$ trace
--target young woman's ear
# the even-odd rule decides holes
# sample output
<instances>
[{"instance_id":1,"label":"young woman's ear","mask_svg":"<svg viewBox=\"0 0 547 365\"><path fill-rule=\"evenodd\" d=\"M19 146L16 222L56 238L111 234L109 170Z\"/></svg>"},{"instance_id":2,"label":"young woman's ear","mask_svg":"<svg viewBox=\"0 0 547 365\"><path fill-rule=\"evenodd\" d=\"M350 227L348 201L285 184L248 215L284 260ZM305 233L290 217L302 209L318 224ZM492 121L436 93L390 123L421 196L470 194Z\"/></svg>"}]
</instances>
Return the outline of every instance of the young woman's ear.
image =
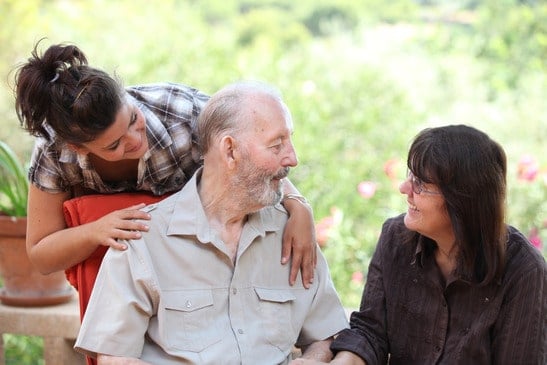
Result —
<instances>
[{"instance_id":1,"label":"young woman's ear","mask_svg":"<svg viewBox=\"0 0 547 365\"><path fill-rule=\"evenodd\" d=\"M89 153L89 150L85 147L81 145L71 144L73 143L69 143L67 144L68 148L77 153L83 155L85 155Z\"/></svg>"}]
</instances>

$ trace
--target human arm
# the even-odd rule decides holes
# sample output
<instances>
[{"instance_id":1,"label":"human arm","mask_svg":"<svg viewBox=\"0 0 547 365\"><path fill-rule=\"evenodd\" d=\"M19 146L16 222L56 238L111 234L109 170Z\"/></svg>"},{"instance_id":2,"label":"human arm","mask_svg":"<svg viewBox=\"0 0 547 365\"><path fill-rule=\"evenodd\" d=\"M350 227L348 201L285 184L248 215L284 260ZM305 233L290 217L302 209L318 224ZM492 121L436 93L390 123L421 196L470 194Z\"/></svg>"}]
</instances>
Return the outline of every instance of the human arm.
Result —
<instances>
[{"instance_id":1,"label":"human arm","mask_svg":"<svg viewBox=\"0 0 547 365\"><path fill-rule=\"evenodd\" d=\"M316 272L317 278L313 285L318 289L314 294L314 298L312 306L308 308L306 320L304 323L298 340L296 346L302 349L303 354L299 359L303 360L310 364L327 362L332 359L333 354L330 348L335 337L340 331L348 328L347 314L342 305L334 287L330 275L325 257L318 248L318 260ZM300 362L294 362L295 365Z\"/></svg>"},{"instance_id":2,"label":"human arm","mask_svg":"<svg viewBox=\"0 0 547 365\"><path fill-rule=\"evenodd\" d=\"M358 356L351 352L347 351L340 351L330 362L326 362L313 359L308 359L303 357L292 361L290 364L293 365L318 365L322 364L341 365L366 365L366 362Z\"/></svg>"},{"instance_id":3,"label":"human arm","mask_svg":"<svg viewBox=\"0 0 547 365\"><path fill-rule=\"evenodd\" d=\"M138 238L140 231L146 231L146 226L142 223L136 222L132 219L149 219L148 214L139 210L144 204L134 206L113 212L94 222L71 228L67 228L63 212L63 202L70 198L69 193L60 193L54 194L43 191L31 184L29 188L27 222L27 235L26 242L28 255L33 264L44 274L68 268L84 260L92 254L100 245L111 246L117 249L123 249L123 245L115 240L119 238L126 239Z\"/></svg>"},{"instance_id":4,"label":"human arm","mask_svg":"<svg viewBox=\"0 0 547 365\"><path fill-rule=\"evenodd\" d=\"M296 280L299 269L301 270L302 282L305 287L309 288L310 284L313 280L313 273L317 261L316 250L315 228L313 211L310 205L297 199L283 198L283 204L289 214L289 218L285 227L283 236L282 259L282 263L286 264L292 255L292 259L289 282L292 286ZM290 194L301 195L293 184L286 178L284 181L284 193L285 197L290 196Z\"/></svg>"},{"instance_id":5,"label":"human arm","mask_svg":"<svg viewBox=\"0 0 547 365\"><path fill-rule=\"evenodd\" d=\"M383 226L379 240L368 268L366 283L363 291L359 310L352 313L350 317L350 328L342 331L338 334L331 347L337 361L341 358L340 362L348 360L356 361L359 357L364 363L385 364L388 360L388 333L387 329L388 323L387 295L386 288L390 288L392 283L390 269L396 270L399 264L391 259L396 255L390 249L393 245L393 221L389 220Z\"/></svg>"},{"instance_id":6,"label":"human arm","mask_svg":"<svg viewBox=\"0 0 547 365\"><path fill-rule=\"evenodd\" d=\"M307 346L302 348L302 359L308 359L321 362L326 362L331 360L333 356L332 352L330 350L330 345L333 341L333 337L328 338L328 339L320 341L316 341Z\"/></svg>"},{"instance_id":7,"label":"human arm","mask_svg":"<svg viewBox=\"0 0 547 365\"><path fill-rule=\"evenodd\" d=\"M92 357L102 354L124 358L143 358L143 351L150 318L155 315L158 304L158 287L154 277L149 255L144 241L140 240L126 251L111 250L107 251L100 266L90 299L74 347L77 351ZM141 251L137 252L136 246L142 246ZM131 245L130 240L125 243ZM108 359L113 361L117 359Z\"/></svg>"},{"instance_id":8,"label":"human arm","mask_svg":"<svg viewBox=\"0 0 547 365\"><path fill-rule=\"evenodd\" d=\"M100 365L153 365L137 358L121 357L113 356L102 354L98 354L97 359L97 364Z\"/></svg>"}]
</instances>

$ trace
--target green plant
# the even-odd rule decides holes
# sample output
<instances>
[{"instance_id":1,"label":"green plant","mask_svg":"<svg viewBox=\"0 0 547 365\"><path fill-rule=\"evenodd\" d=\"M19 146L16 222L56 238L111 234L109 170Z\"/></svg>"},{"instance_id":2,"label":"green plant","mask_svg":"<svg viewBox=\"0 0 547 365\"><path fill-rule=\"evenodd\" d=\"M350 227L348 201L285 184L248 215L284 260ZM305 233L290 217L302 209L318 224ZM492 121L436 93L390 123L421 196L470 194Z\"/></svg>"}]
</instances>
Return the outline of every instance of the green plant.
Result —
<instances>
[{"instance_id":1,"label":"green plant","mask_svg":"<svg viewBox=\"0 0 547 365\"><path fill-rule=\"evenodd\" d=\"M44 365L43 354L43 338L36 336L29 336L9 334L4 334L3 337L5 348L5 365Z\"/></svg>"},{"instance_id":2,"label":"green plant","mask_svg":"<svg viewBox=\"0 0 547 365\"><path fill-rule=\"evenodd\" d=\"M9 145L0 140L0 191L2 194L0 197L0 212L6 215L19 217L26 216L27 210L28 180L27 180L24 167Z\"/></svg>"}]
</instances>

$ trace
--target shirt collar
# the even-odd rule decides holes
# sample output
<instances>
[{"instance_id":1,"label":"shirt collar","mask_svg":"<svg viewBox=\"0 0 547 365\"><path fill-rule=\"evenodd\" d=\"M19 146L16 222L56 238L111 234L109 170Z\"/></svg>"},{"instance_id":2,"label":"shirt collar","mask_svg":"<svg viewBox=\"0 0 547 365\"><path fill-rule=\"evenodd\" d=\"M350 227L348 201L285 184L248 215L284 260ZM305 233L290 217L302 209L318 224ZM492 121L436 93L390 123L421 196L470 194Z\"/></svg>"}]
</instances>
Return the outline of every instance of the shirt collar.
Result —
<instances>
[{"instance_id":1,"label":"shirt collar","mask_svg":"<svg viewBox=\"0 0 547 365\"><path fill-rule=\"evenodd\" d=\"M219 240L216 231L211 229L199 197L197 184L201 176L203 168L201 166L192 177L177 194L172 217L169 223L167 231L167 235L195 235L201 243L215 242ZM264 236L267 232L278 231L280 222L276 216L285 211L279 203L273 207L266 207L256 212L249 214L242 236Z\"/></svg>"},{"instance_id":2,"label":"shirt collar","mask_svg":"<svg viewBox=\"0 0 547 365\"><path fill-rule=\"evenodd\" d=\"M150 110L148 106L135 98L132 95L128 94L127 95L128 100L139 108L143 114L146 121L147 135L150 144L150 148L145 155L146 160L154 149L164 149L172 144L173 142L167 130L164 125L158 117Z\"/></svg>"},{"instance_id":3,"label":"shirt collar","mask_svg":"<svg viewBox=\"0 0 547 365\"><path fill-rule=\"evenodd\" d=\"M429 246L431 245L423 235L419 235L414 256L411 262L412 265L419 263L422 268L425 268L428 264L435 265L435 259L433 253L433 249ZM447 285L455 281L459 281L467 283L471 283L473 279L461 273L457 267L456 272L451 273L447 281Z\"/></svg>"},{"instance_id":4,"label":"shirt collar","mask_svg":"<svg viewBox=\"0 0 547 365\"><path fill-rule=\"evenodd\" d=\"M62 143L59 154L59 162L67 164L77 164L83 170L87 170L91 169L91 165L87 154L81 154L68 147L67 143Z\"/></svg>"},{"instance_id":5,"label":"shirt collar","mask_svg":"<svg viewBox=\"0 0 547 365\"><path fill-rule=\"evenodd\" d=\"M419 263L421 267L424 267L425 263L425 254L426 250L424 246L424 241L422 236L420 235L418 238L415 251L410 264L414 265L417 263Z\"/></svg>"}]
</instances>

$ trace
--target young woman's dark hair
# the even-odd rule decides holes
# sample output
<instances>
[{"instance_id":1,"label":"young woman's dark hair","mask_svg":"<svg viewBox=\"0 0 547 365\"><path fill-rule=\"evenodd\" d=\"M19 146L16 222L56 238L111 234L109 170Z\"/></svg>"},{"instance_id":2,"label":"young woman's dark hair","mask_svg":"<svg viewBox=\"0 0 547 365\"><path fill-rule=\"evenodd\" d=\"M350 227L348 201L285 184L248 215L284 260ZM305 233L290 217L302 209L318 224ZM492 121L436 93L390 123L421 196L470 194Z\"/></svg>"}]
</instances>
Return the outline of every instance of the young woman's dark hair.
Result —
<instances>
[{"instance_id":1,"label":"young woman's dark hair","mask_svg":"<svg viewBox=\"0 0 547 365\"><path fill-rule=\"evenodd\" d=\"M23 128L32 135L52 139L50 127L59 140L77 145L93 140L101 133L114 123L116 115L123 103L125 92L122 85L104 72L88 66L86 57L78 47L71 45L51 45L42 56L38 52L39 41L33 50L31 58L17 69L15 76L16 112Z\"/></svg>"},{"instance_id":2,"label":"young woman's dark hair","mask_svg":"<svg viewBox=\"0 0 547 365\"><path fill-rule=\"evenodd\" d=\"M459 269L465 278L484 285L500 279L504 269L507 229L505 223L506 175L506 156L502 147L482 132L472 127L460 125L446 127L425 129L414 139L409 151L407 165L410 171L424 182L437 185L443 194L446 206L453 228L459 253Z\"/></svg>"}]
</instances>

